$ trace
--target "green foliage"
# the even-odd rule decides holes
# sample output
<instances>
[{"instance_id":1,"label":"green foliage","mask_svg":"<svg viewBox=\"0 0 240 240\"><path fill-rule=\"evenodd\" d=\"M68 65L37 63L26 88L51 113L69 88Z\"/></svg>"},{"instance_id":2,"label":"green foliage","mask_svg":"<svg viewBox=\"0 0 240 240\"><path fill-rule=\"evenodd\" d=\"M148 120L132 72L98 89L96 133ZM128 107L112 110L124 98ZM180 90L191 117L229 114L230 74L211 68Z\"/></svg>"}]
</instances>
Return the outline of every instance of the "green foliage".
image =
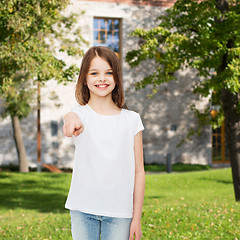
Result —
<instances>
[{"instance_id":1,"label":"green foliage","mask_svg":"<svg viewBox=\"0 0 240 240\"><path fill-rule=\"evenodd\" d=\"M172 171L175 172L186 172L195 171L208 170L211 168L207 165L193 164L189 164L177 163L176 164L172 164ZM144 167L145 171L156 172L166 172L167 168L166 169L166 165L160 164L145 164Z\"/></svg>"},{"instance_id":2,"label":"green foliage","mask_svg":"<svg viewBox=\"0 0 240 240\"><path fill-rule=\"evenodd\" d=\"M240 30L239 26L240 20L240 1L226 1L225 10L218 6L219 1L213 0L206 0L202 1L192 0L177 0L173 7L168 9L165 14L158 18L159 25L149 30L137 29L131 35L141 39L141 43L138 49L133 50L127 53L126 60L132 68L138 65L142 62L151 59L156 63L151 74L136 84L136 89L143 88L148 84L152 85L153 90L153 94L156 93L160 84L174 79L173 73L181 69L188 68L192 68L196 69L200 77L194 88L194 92L204 97L210 96L213 92L215 96L214 104L220 106L219 111L222 113L222 103L220 100L222 89L226 89L235 94L239 93L240 85ZM219 119L211 120L210 111L201 113L195 111L200 118L206 120L205 124L211 123L215 127L221 123L223 114L218 114Z\"/></svg>"},{"instance_id":3,"label":"green foliage","mask_svg":"<svg viewBox=\"0 0 240 240\"><path fill-rule=\"evenodd\" d=\"M240 236L240 232L239 228L240 218L239 212L240 208L239 204L234 201L232 184L231 169L222 169L220 170L213 170L187 173L157 174L146 175L146 188L142 216L142 230L143 234L142 239L146 240L185 239L238 239ZM37 173L32 173L24 174L18 173L0 172L1 185L0 190L0 231L2 239L14 240L17 239L36 239L40 240L49 239L62 239L67 240L71 238L70 214L64 207L71 180L71 174Z\"/></svg>"},{"instance_id":4,"label":"green foliage","mask_svg":"<svg viewBox=\"0 0 240 240\"><path fill-rule=\"evenodd\" d=\"M66 0L57 1L53 0L45 0L41 1L31 0L22 1L18 0L10 0L12 1L3 0L0 4L0 63L0 92L4 110L4 116L9 115L17 115L21 118L27 116L31 110L32 102L36 94L36 83L38 80L42 84L51 79L55 79L60 83L66 83L74 78L78 71L77 65L67 65L64 60L59 58L59 52L64 52L65 56L82 56L81 46L86 43L80 34L80 30L76 25L79 15L73 14L67 17L61 14L70 2Z\"/></svg>"},{"instance_id":5,"label":"green foliage","mask_svg":"<svg viewBox=\"0 0 240 240\"><path fill-rule=\"evenodd\" d=\"M29 81L29 76L25 74L17 74L17 73L13 76L14 78L13 79L14 85L10 85L6 96L5 101L7 104L7 111L3 112L3 116L5 116L10 112L12 115L19 116L20 119L24 117L27 117L30 111L31 111L31 106L29 105L33 102L32 101L35 91L32 89L30 79ZM20 103L21 104L16 104L16 103Z\"/></svg>"}]
</instances>

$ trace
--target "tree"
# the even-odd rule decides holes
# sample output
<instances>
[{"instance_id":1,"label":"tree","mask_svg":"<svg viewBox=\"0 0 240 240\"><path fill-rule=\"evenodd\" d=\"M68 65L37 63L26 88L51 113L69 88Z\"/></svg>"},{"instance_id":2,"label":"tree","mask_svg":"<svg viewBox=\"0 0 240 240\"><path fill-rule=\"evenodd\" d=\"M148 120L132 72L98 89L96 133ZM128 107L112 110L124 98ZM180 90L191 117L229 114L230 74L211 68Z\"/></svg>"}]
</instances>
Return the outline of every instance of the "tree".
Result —
<instances>
[{"instance_id":1,"label":"tree","mask_svg":"<svg viewBox=\"0 0 240 240\"><path fill-rule=\"evenodd\" d=\"M210 106L201 112L194 106L192 108L198 117L201 124L210 124L215 128L221 125L225 121L228 145L236 200L240 201L240 110L239 93L240 85L239 81L240 75L240 0L180 0L175 2L174 6L166 11L165 15L159 17L160 24L149 30L137 29L131 34L141 39L141 43L138 49L127 52L126 61L133 67L148 59L152 59L157 65L149 75L136 84L136 88L143 88L148 84L152 85L153 92L157 92L158 87L161 83L170 81L174 79L174 72L184 68L189 68L196 69L200 78L195 84L194 92L204 97L212 96L211 102L220 107L216 117L212 118L210 112Z\"/></svg>"},{"instance_id":2,"label":"tree","mask_svg":"<svg viewBox=\"0 0 240 240\"><path fill-rule=\"evenodd\" d=\"M50 79L54 79L61 83L65 84L76 76L79 68L75 65L68 66L64 61L58 57L59 52L66 52L65 56L81 56L83 52L80 47L87 42L81 37L80 30L75 24L78 16L73 14L67 17L63 16L62 13L69 3L69 0L44 0L40 1L34 0L28 0L24 1L18 0L2 0L0 4L0 63L0 94L2 109L2 116L5 117L10 114L14 131L14 136L19 160L20 172L28 172L28 166L20 128L19 119L27 117L32 110L37 99L37 82L43 85Z\"/></svg>"}]
</instances>

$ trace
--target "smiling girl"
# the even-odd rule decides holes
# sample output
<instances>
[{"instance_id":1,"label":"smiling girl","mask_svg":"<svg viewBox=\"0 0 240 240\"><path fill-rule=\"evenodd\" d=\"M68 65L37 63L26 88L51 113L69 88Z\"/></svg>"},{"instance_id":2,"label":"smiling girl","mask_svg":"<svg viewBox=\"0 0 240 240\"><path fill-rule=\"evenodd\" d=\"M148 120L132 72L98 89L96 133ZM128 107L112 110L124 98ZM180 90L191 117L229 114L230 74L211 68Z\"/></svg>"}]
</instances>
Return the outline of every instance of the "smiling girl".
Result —
<instances>
[{"instance_id":1,"label":"smiling girl","mask_svg":"<svg viewBox=\"0 0 240 240\"><path fill-rule=\"evenodd\" d=\"M141 228L141 215L144 196L145 184L145 176L143 160L142 132L144 128L139 114L125 108L121 70L119 60L115 53L107 47L100 46L90 48L83 57L79 76L76 88L75 96L79 104L64 116L64 122L63 131L66 136L74 138L75 148L74 164L71 184L69 193L65 207L70 210L71 218L72 236L74 240L99 240L101 235L101 240L124 240L133 239L140 240L142 235Z\"/></svg>"}]
</instances>

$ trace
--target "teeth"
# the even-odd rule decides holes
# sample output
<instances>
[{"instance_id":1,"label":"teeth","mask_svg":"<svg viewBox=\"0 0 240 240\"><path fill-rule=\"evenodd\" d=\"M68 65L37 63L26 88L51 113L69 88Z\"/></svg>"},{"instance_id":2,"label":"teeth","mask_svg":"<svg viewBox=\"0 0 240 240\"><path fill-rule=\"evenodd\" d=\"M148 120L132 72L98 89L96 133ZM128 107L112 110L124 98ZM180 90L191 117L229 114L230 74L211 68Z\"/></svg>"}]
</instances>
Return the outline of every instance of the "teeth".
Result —
<instances>
[{"instance_id":1,"label":"teeth","mask_svg":"<svg viewBox=\"0 0 240 240\"><path fill-rule=\"evenodd\" d=\"M97 85L97 87L103 88L109 85Z\"/></svg>"}]
</instances>

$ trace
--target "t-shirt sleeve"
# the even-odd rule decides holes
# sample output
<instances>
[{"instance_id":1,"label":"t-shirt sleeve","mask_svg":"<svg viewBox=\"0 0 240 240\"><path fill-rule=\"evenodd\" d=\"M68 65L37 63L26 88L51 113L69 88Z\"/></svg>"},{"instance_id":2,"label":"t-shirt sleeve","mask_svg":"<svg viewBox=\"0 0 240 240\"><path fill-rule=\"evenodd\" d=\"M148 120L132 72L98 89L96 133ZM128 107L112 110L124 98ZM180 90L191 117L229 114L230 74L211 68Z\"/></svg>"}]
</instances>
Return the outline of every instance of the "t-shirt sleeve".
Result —
<instances>
[{"instance_id":1,"label":"t-shirt sleeve","mask_svg":"<svg viewBox=\"0 0 240 240\"><path fill-rule=\"evenodd\" d=\"M134 136L139 132L144 130L144 127L140 116L137 112L135 115L134 124Z\"/></svg>"}]
</instances>

